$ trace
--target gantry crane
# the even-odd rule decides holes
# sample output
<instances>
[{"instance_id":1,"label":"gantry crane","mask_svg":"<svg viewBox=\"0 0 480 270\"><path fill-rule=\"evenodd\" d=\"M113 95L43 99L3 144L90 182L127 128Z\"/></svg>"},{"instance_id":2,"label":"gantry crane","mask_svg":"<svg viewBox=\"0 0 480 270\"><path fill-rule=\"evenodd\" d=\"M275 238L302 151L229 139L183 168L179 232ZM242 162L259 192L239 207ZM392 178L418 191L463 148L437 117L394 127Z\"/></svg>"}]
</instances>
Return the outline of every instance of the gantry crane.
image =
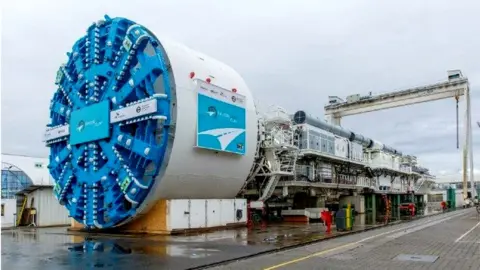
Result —
<instances>
[{"instance_id":1,"label":"gantry crane","mask_svg":"<svg viewBox=\"0 0 480 270\"><path fill-rule=\"evenodd\" d=\"M471 182L471 196L474 197L476 192L474 182L473 151L472 142L471 113L470 92L468 78L463 76L461 70L447 70L448 80L443 82L379 95L361 96L358 94L348 96L346 102L335 96L329 96L329 104L324 107L326 120L334 124L339 125L342 117L398 107L405 106L449 98L455 98L457 103L457 147L459 147L458 122L458 103L461 96L465 96L465 140L463 146L463 193L465 200L468 196L467 187L467 179L469 178ZM477 123L480 128L480 122Z\"/></svg>"}]
</instances>

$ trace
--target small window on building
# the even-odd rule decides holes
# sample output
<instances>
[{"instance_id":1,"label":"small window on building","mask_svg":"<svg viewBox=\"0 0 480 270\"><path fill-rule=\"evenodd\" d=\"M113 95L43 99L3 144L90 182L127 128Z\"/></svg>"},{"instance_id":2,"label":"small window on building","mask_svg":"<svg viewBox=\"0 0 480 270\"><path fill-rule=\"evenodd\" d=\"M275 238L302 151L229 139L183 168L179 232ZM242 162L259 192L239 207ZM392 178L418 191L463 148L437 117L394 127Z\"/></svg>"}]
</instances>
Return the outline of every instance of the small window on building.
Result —
<instances>
[{"instance_id":1,"label":"small window on building","mask_svg":"<svg viewBox=\"0 0 480 270\"><path fill-rule=\"evenodd\" d=\"M6 205L2 204L1 205L1 215L3 218L4 214L4 206Z\"/></svg>"}]
</instances>

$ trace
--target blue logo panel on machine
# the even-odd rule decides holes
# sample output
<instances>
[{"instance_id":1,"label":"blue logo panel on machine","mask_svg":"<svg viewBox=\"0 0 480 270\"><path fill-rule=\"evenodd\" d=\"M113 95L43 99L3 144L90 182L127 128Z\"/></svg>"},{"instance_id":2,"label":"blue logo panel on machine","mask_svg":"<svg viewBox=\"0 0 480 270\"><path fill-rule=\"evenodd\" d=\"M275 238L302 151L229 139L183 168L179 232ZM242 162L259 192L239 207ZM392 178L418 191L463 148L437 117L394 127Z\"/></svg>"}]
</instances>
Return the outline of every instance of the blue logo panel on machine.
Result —
<instances>
[{"instance_id":1,"label":"blue logo panel on machine","mask_svg":"<svg viewBox=\"0 0 480 270\"><path fill-rule=\"evenodd\" d=\"M208 84L202 81L197 81L198 85L197 124L197 147L209 149L217 151L228 152L244 155L246 150L246 122L245 97L214 85Z\"/></svg>"},{"instance_id":2,"label":"blue logo panel on machine","mask_svg":"<svg viewBox=\"0 0 480 270\"><path fill-rule=\"evenodd\" d=\"M110 117L110 102L107 100L72 112L69 125L70 129L70 144L73 145L103 139L109 136L110 130L109 115Z\"/></svg>"}]
</instances>

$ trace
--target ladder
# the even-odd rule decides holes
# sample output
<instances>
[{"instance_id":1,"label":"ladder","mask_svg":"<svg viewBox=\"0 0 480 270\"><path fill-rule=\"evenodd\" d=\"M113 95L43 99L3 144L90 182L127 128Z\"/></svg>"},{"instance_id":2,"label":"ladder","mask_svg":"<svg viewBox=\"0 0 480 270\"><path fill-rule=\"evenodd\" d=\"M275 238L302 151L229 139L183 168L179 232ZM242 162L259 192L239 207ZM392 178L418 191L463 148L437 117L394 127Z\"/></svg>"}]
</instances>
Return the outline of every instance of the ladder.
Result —
<instances>
[{"instance_id":1,"label":"ladder","mask_svg":"<svg viewBox=\"0 0 480 270\"><path fill-rule=\"evenodd\" d=\"M27 199L28 199L26 195L23 200L23 202L19 212L17 216L17 219L16 226L19 226L23 215L23 213L25 209L27 203Z\"/></svg>"},{"instance_id":2,"label":"ladder","mask_svg":"<svg viewBox=\"0 0 480 270\"><path fill-rule=\"evenodd\" d=\"M418 193L418 191L422 186L426 179L426 177L422 177L421 180L421 182L416 186L414 190L416 194L417 191Z\"/></svg>"},{"instance_id":3,"label":"ladder","mask_svg":"<svg viewBox=\"0 0 480 270\"><path fill-rule=\"evenodd\" d=\"M295 151L294 154L292 154L285 156L281 156L280 161L280 171L286 173L292 173L293 175L296 165L297 158L297 154Z\"/></svg>"},{"instance_id":4,"label":"ladder","mask_svg":"<svg viewBox=\"0 0 480 270\"><path fill-rule=\"evenodd\" d=\"M251 169L249 175L248 179L245 182L240 191L241 192L245 189L246 189L249 183L254 180L257 175L262 167L264 163L265 158L263 157L260 161L260 162L254 164Z\"/></svg>"},{"instance_id":5,"label":"ladder","mask_svg":"<svg viewBox=\"0 0 480 270\"><path fill-rule=\"evenodd\" d=\"M259 201L263 201L271 197L277 185L280 178L280 175L271 175L267 183L264 188L261 197L257 200Z\"/></svg>"},{"instance_id":6,"label":"ladder","mask_svg":"<svg viewBox=\"0 0 480 270\"><path fill-rule=\"evenodd\" d=\"M274 192L277 185L281 177L285 175L294 175L294 171L296 163L296 154L292 155L286 155L278 156L275 150L271 149L265 152L266 161L268 161L271 166L270 170L271 174L267 182L264 186L263 191L258 201L264 201L270 198Z\"/></svg>"}]
</instances>

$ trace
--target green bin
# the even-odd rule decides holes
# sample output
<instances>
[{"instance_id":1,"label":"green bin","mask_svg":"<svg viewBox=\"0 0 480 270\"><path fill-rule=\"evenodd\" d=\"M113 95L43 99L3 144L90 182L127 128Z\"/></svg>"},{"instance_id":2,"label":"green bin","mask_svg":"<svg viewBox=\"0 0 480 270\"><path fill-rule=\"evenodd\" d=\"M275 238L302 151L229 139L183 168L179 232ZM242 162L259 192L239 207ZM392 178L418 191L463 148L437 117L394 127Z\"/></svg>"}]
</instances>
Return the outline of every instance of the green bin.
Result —
<instances>
[{"instance_id":1,"label":"green bin","mask_svg":"<svg viewBox=\"0 0 480 270\"><path fill-rule=\"evenodd\" d=\"M336 213L335 218L335 223L337 231L342 231L351 230L353 229L354 219L353 211L354 210L350 209L350 218L349 216L347 221L347 209L341 209Z\"/></svg>"},{"instance_id":2,"label":"green bin","mask_svg":"<svg viewBox=\"0 0 480 270\"><path fill-rule=\"evenodd\" d=\"M456 208L456 189L449 187L447 190L447 204L449 209L452 209Z\"/></svg>"}]
</instances>

